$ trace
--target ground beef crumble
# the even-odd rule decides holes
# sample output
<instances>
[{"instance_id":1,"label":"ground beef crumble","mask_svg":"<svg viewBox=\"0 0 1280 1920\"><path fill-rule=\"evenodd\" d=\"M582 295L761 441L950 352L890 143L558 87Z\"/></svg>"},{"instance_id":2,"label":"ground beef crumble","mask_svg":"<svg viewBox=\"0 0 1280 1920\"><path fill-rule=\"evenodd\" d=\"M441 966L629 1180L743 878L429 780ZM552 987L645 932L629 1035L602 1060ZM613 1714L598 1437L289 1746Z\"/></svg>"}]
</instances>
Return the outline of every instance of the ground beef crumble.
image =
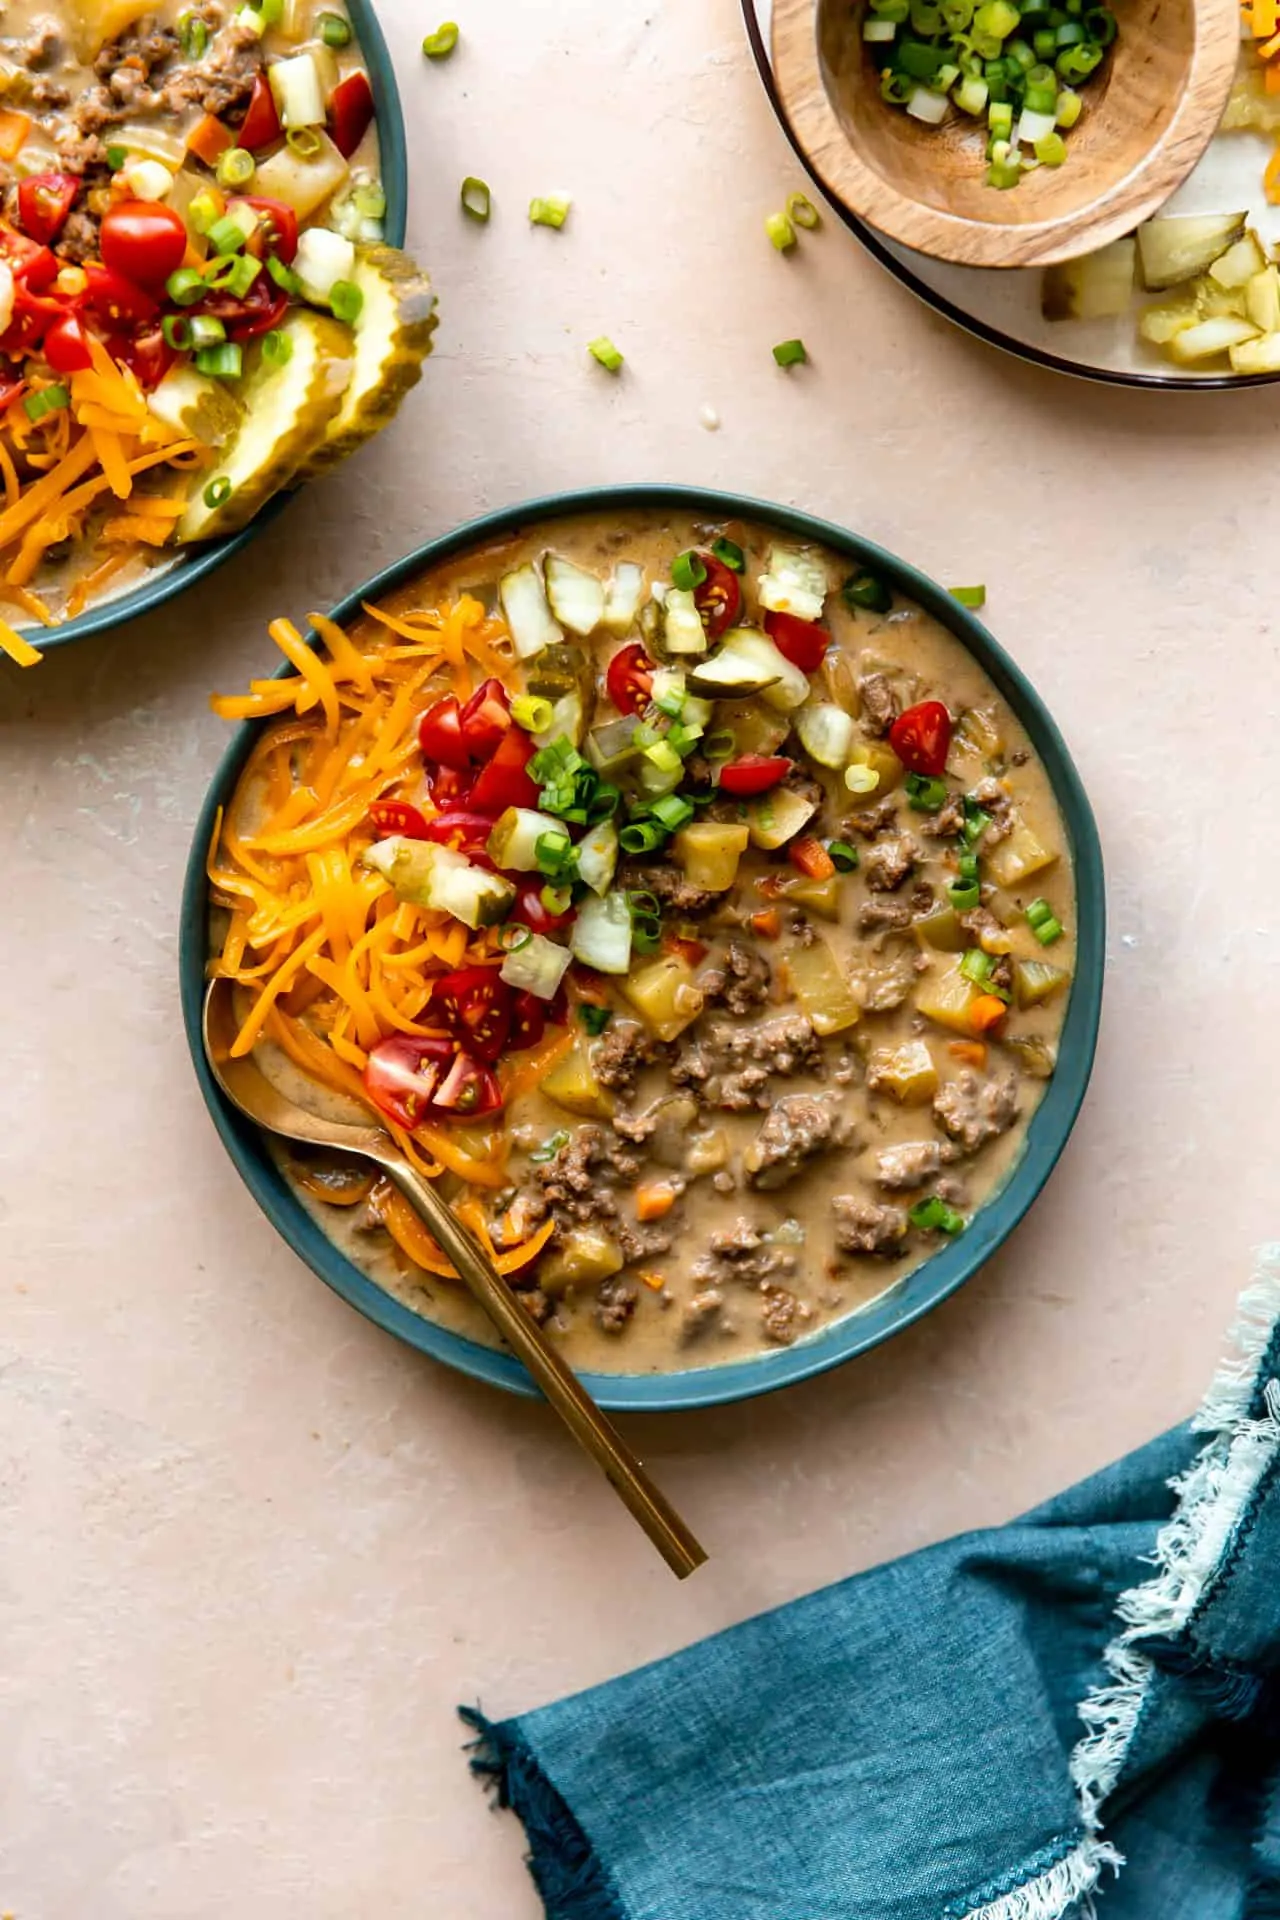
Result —
<instances>
[{"instance_id":1,"label":"ground beef crumble","mask_svg":"<svg viewBox=\"0 0 1280 1920\"><path fill-rule=\"evenodd\" d=\"M874 892L894 892L912 873L920 851L909 835L900 832L879 837L863 856L862 869L868 887Z\"/></svg>"},{"instance_id":2,"label":"ground beef crumble","mask_svg":"<svg viewBox=\"0 0 1280 1920\"><path fill-rule=\"evenodd\" d=\"M909 1230L909 1221L906 1211L896 1206L878 1204L850 1195L838 1195L832 1202L836 1228L836 1243L839 1250L846 1254L896 1256L901 1253Z\"/></svg>"},{"instance_id":3,"label":"ground beef crumble","mask_svg":"<svg viewBox=\"0 0 1280 1920\"><path fill-rule=\"evenodd\" d=\"M997 1079L980 1075L972 1069L967 1069L941 1088L933 1101L933 1112L938 1122L964 1153L973 1154L1008 1130L1019 1114L1017 1078L1012 1074Z\"/></svg>"},{"instance_id":4,"label":"ground beef crumble","mask_svg":"<svg viewBox=\"0 0 1280 1920\"><path fill-rule=\"evenodd\" d=\"M743 1165L749 1184L761 1190L773 1190L786 1184L815 1156L848 1142L850 1129L838 1106L828 1097L799 1093L785 1096L772 1107L758 1133L743 1154Z\"/></svg>"},{"instance_id":5,"label":"ground beef crumble","mask_svg":"<svg viewBox=\"0 0 1280 1920\"><path fill-rule=\"evenodd\" d=\"M873 672L859 677L857 686L862 705L861 719L864 730L874 737L886 737L900 712L900 704L891 680L884 672Z\"/></svg>"},{"instance_id":6,"label":"ground beef crumble","mask_svg":"<svg viewBox=\"0 0 1280 1920\"><path fill-rule=\"evenodd\" d=\"M708 1008L722 1004L737 1017L747 1017L769 1001L772 987L772 976L769 962L759 950L737 939L729 939L723 965L705 969L697 978Z\"/></svg>"}]
</instances>

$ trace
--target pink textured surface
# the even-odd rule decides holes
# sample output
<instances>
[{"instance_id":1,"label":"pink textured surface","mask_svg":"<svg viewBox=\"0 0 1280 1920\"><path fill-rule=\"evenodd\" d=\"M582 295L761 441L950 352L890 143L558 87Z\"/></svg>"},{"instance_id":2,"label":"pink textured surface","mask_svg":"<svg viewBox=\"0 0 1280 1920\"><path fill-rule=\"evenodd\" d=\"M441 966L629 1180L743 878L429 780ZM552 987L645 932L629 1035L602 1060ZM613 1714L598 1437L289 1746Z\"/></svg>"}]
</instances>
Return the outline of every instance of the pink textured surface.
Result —
<instances>
[{"instance_id":1,"label":"pink textured surface","mask_svg":"<svg viewBox=\"0 0 1280 1920\"><path fill-rule=\"evenodd\" d=\"M801 180L757 84L734 0L563 0L554 8L468 0L456 60L424 67L421 8L387 0L411 132L414 243L437 277L444 315L436 360L396 426L345 471L292 505L241 566L132 630L0 679L0 1648L0 1907L25 1920L350 1919L524 1920L538 1912L513 1823L490 1818L457 1753L456 1700L506 1713L601 1679L768 1605L960 1527L1000 1520L1185 1414L1204 1385L1254 1244L1273 1230L1277 890L1266 862L1280 670L1265 557L1280 395L1136 396L1062 384L972 345L913 303L831 222L787 261L768 248L760 222ZM274 1237L225 1162L191 1082L174 998L175 917L190 824L224 738L203 699L268 664L267 618L323 605L411 544L481 509L564 486L641 477L718 484L798 503L863 530L945 580L988 582L991 622L1055 707L1094 798L1109 859L1112 918L1109 994L1094 1090L1055 1182L1002 1257L930 1321L863 1363L765 1403L631 1428L715 1558L678 1588L546 1414L467 1383L397 1348L328 1294ZM487 231L456 215L456 183L472 171L490 179L497 209ZM565 189L576 203L563 233L526 228L530 194ZM584 341L608 330L629 357L616 384L584 358ZM782 374L768 349L799 333L814 364Z\"/></svg>"}]
</instances>

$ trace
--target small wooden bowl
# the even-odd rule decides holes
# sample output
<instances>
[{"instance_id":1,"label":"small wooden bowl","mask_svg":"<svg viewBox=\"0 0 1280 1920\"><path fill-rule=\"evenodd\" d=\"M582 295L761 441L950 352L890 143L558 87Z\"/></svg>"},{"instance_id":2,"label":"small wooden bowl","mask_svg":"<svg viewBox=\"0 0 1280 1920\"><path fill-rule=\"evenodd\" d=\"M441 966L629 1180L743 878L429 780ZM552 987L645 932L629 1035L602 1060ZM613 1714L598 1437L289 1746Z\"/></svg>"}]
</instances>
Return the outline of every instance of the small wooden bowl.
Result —
<instances>
[{"instance_id":1,"label":"small wooden bowl","mask_svg":"<svg viewBox=\"0 0 1280 1920\"><path fill-rule=\"evenodd\" d=\"M942 128L927 127L881 99L877 70L860 36L864 6L850 7L847 0L774 0L773 67L784 111L803 153L829 192L851 212L894 240L936 258L978 267L1027 267L1075 258L1119 238L1155 213L1194 168L1221 120L1235 73L1239 40L1239 0L1114 0L1121 31L1098 77L1082 87L1086 111L1067 139L1068 159L1061 168L1039 167L1009 191L986 186L985 124L954 110Z\"/></svg>"}]
</instances>

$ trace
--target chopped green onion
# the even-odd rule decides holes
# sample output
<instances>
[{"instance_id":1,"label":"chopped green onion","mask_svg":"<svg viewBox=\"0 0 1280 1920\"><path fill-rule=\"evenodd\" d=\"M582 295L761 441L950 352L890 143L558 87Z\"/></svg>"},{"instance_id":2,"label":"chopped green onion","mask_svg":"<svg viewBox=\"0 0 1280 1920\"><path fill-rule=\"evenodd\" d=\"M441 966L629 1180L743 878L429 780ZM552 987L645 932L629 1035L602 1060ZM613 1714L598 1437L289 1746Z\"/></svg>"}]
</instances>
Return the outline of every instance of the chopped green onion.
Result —
<instances>
[{"instance_id":1,"label":"chopped green onion","mask_svg":"<svg viewBox=\"0 0 1280 1920\"><path fill-rule=\"evenodd\" d=\"M678 720L670 729L667 735L667 742L681 758L687 758L692 752L703 736L703 728L699 725Z\"/></svg>"},{"instance_id":2,"label":"chopped green onion","mask_svg":"<svg viewBox=\"0 0 1280 1920\"><path fill-rule=\"evenodd\" d=\"M661 846L666 837L661 828L648 821L638 821L625 826L620 830L619 839L622 850L630 854L648 853Z\"/></svg>"},{"instance_id":3,"label":"chopped green onion","mask_svg":"<svg viewBox=\"0 0 1280 1920\"><path fill-rule=\"evenodd\" d=\"M529 206L529 219L531 224L550 227L557 230L563 227L571 208L571 200L563 196L534 197Z\"/></svg>"},{"instance_id":4,"label":"chopped green onion","mask_svg":"<svg viewBox=\"0 0 1280 1920\"><path fill-rule=\"evenodd\" d=\"M965 1218L939 1197L934 1196L926 1200L916 1203L909 1211L909 1218L912 1225L918 1229L926 1231L938 1230L951 1236L959 1234L965 1227Z\"/></svg>"},{"instance_id":5,"label":"chopped green onion","mask_svg":"<svg viewBox=\"0 0 1280 1920\"><path fill-rule=\"evenodd\" d=\"M1010 140L1012 136L1013 124L1013 107L1006 101L997 102L993 101L988 110L988 127L993 139Z\"/></svg>"},{"instance_id":6,"label":"chopped green onion","mask_svg":"<svg viewBox=\"0 0 1280 1920\"><path fill-rule=\"evenodd\" d=\"M254 10L258 12L265 27L278 26L282 24L284 15L284 0L257 0L257 5Z\"/></svg>"},{"instance_id":7,"label":"chopped green onion","mask_svg":"<svg viewBox=\"0 0 1280 1920\"><path fill-rule=\"evenodd\" d=\"M335 281L330 291L330 307L335 317L349 325L355 325L363 308L364 300L363 290L353 282L341 279Z\"/></svg>"},{"instance_id":8,"label":"chopped green onion","mask_svg":"<svg viewBox=\"0 0 1280 1920\"><path fill-rule=\"evenodd\" d=\"M190 62L200 60L208 48L209 32L206 22L189 11L178 16L177 29L182 52L185 59Z\"/></svg>"},{"instance_id":9,"label":"chopped green onion","mask_svg":"<svg viewBox=\"0 0 1280 1920\"><path fill-rule=\"evenodd\" d=\"M737 746L735 733L730 729L716 729L703 740L703 754L709 761L716 762L728 760L735 756Z\"/></svg>"},{"instance_id":10,"label":"chopped green onion","mask_svg":"<svg viewBox=\"0 0 1280 1920\"><path fill-rule=\"evenodd\" d=\"M963 801L964 823L963 834L966 844L970 847L975 846L991 823L991 817L972 796L966 795Z\"/></svg>"},{"instance_id":11,"label":"chopped green onion","mask_svg":"<svg viewBox=\"0 0 1280 1920\"><path fill-rule=\"evenodd\" d=\"M962 605L970 609L980 609L986 605L986 589L984 584L970 587L963 586L949 588L951 595Z\"/></svg>"},{"instance_id":12,"label":"chopped green onion","mask_svg":"<svg viewBox=\"0 0 1280 1920\"><path fill-rule=\"evenodd\" d=\"M193 315L190 320L190 344L194 350L217 344L226 338L226 328L223 321L212 315Z\"/></svg>"},{"instance_id":13,"label":"chopped green onion","mask_svg":"<svg viewBox=\"0 0 1280 1920\"><path fill-rule=\"evenodd\" d=\"M618 787L609 783L599 783L587 804L587 818L589 824L598 825L611 818L616 813L621 801L621 793Z\"/></svg>"},{"instance_id":14,"label":"chopped green onion","mask_svg":"<svg viewBox=\"0 0 1280 1920\"><path fill-rule=\"evenodd\" d=\"M269 254L266 260L266 265L269 276L282 291L297 296L301 291L301 283L297 275L274 254Z\"/></svg>"},{"instance_id":15,"label":"chopped green onion","mask_svg":"<svg viewBox=\"0 0 1280 1920\"><path fill-rule=\"evenodd\" d=\"M972 948L966 951L960 963L960 974L973 985L980 987L986 985L994 967L994 958L979 948Z\"/></svg>"},{"instance_id":16,"label":"chopped green onion","mask_svg":"<svg viewBox=\"0 0 1280 1920\"><path fill-rule=\"evenodd\" d=\"M1048 901L1040 897L1026 908L1025 916L1038 942L1043 946L1049 946L1062 936L1064 930Z\"/></svg>"},{"instance_id":17,"label":"chopped green onion","mask_svg":"<svg viewBox=\"0 0 1280 1920\"><path fill-rule=\"evenodd\" d=\"M261 272L261 262L251 256L242 254L231 259L222 271L208 282L209 287L228 290L234 298L243 299Z\"/></svg>"},{"instance_id":18,"label":"chopped green onion","mask_svg":"<svg viewBox=\"0 0 1280 1920\"><path fill-rule=\"evenodd\" d=\"M181 267L171 274L166 281L165 290L168 297L174 304L185 307L204 297L207 289L203 276L196 268Z\"/></svg>"},{"instance_id":19,"label":"chopped green onion","mask_svg":"<svg viewBox=\"0 0 1280 1920\"><path fill-rule=\"evenodd\" d=\"M861 862L858 850L849 842L838 840L831 840L827 845L828 854L838 872L850 872L856 870Z\"/></svg>"},{"instance_id":20,"label":"chopped green onion","mask_svg":"<svg viewBox=\"0 0 1280 1920\"><path fill-rule=\"evenodd\" d=\"M816 207L804 193L796 192L789 196L786 207L786 217L792 221L795 226L807 231L816 230L821 224L821 217Z\"/></svg>"},{"instance_id":21,"label":"chopped green onion","mask_svg":"<svg viewBox=\"0 0 1280 1920\"><path fill-rule=\"evenodd\" d=\"M67 408L70 396L67 387L60 383L54 383L38 391L27 394L22 402L29 421L37 422L49 414Z\"/></svg>"},{"instance_id":22,"label":"chopped green onion","mask_svg":"<svg viewBox=\"0 0 1280 1920\"><path fill-rule=\"evenodd\" d=\"M592 357L608 371L616 374L624 364L624 356L607 336L602 336L588 343L588 350Z\"/></svg>"},{"instance_id":23,"label":"chopped green onion","mask_svg":"<svg viewBox=\"0 0 1280 1920\"><path fill-rule=\"evenodd\" d=\"M467 216L480 223L489 222L491 211L491 190L486 182L474 176L467 176L461 185L460 198L462 209Z\"/></svg>"},{"instance_id":24,"label":"chopped green onion","mask_svg":"<svg viewBox=\"0 0 1280 1920\"><path fill-rule=\"evenodd\" d=\"M385 191L378 183L374 182L360 185L354 192L353 201L356 210L363 219L381 219L386 214L387 202Z\"/></svg>"},{"instance_id":25,"label":"chopped green onion","mask_svg":"<svg viewBox=\"0 0 1280 1920\"><path fill-rule=\"evenodd\" d=\"M231 147L218 157L215 169L215 176L220 187L233 190L245 187L253 178L256 168L254 157L248 150L240 147Z\"/></svg>"},{"instance_id":26,"label":"chopped green onion","mask_svg":"<svg viewBox=\"0 0 1280 1920\"><path fill-rule=\"evenodd\" d=\"M165 315L162 320L162 336L168 346L179 352L188 351L193 344L191 322L185 315Z\"/></svg>"},{"instance_id":27,"label":"chopped green onion","mask_svg":"<svg viewBox=\"0 0 1280 1920\"><path fill-rule=\"evenodd\" d=\"M317 23L323 43L330 48L339 49L346 47L351 41L352 35L350 24L343 16L330 12L324 12L319 15Z\"/></svg>"},{"instance_id":28,"label":"chopped green onion","mask_svg":"<svg viewBox=\"0 0 1280 1920\"><path fill-rule=\"evenodd\" d=\"M576 866L576 857L572 843L567 834L544 833L539 835L535 842L535 854L538 870L553 881L572 876Z\"/></svg>"},{"instance_id":29,"label":"chopped green onion","mask_svg":"<svg viewBox=\"0 0 1280 1920\"><path fill-rule=\"evenodd\" d=\"M695 551L688 550L676 556L671 569L672 584L680 591L691 592L707 580L707 568Z\"/></svg>"},{"instance_id":30,"label":"chopped green onion","mask_svg":"<svg viewBox=\"0 0 1280 1920\"><path fill-rule=\"evenodd\" d=\"M126 165L129 157L128 150L125 146L113 144L106 147L106 159L108 167L114 172L118 171Z\"/></svg>"},{"instance_id":31,"label":"chopped green onion","mask_svg":"<svg viewBox=\"0 0 1280 1920\"><path fill-rule=\"evenodd\" d=\"M767 216L764 223L767 236L775 249L780 252L787 252L796 245L797 237L794 226L786 214L776 212Z\"/></svg>"},{"instance_id":32,"label":"chopped green onion","mask_svg":"<svg viewBox=\"0 0 1280 1920\"><path fill-rule=\"evenodd\" d=\"M1099 45L1087 43L1067 47L1059 55L1055 64L1058 77L1069 83L1081 82L1089 78L1101 62L1104 50Z\"/></svg>"},{"instance_id":33,"label":"chopped green onion","mask_svg":"<svg viewBox=\"0 0 1280 1920\"><path fill-rule=\"evenodd\" d=\"M525 694L516 696L511 703L512 717L518 726L533 734L544 732L551 726L554 716L554 708L550 701L542 697Z\"/></svg>"},{"instance_id":34,"label":"chopped green onion","mask_svg":"<svg viewBox=\"0 0 1280 1920\"><path fill-rule=\"evenodd\" d=\"M807 351L802 341L797 338L777 344L773 349L773 356L777 365L784 368L806 363L808 359Z\"/></svg>"},{"instance_id":35,"label":"chopped green onion","mask_svg":"<svg viewBox=\"0 0 1280 1920\"><path fill-rule=\"evenodd\" d=\"M652 893L642 892L631 892L625 895L632 922L632 942L634 950L640 953L651 953L657 951L661 943L662 931L660 907Z\"/></svg>"},{"instance_id":36,"label":"chopped green onion","mask_svg":"<svg viewBox=\"0 0 1280 1920\"><path fill-rule=\"evenodd\" d=\"M740 546L722 536L713 543L711 551L717 559L735 573L744 573L746 564L744 552Z\"/></svg>"},{"instance_id":37,"label":"chopped green onion","mask_svg":"<svg viewBox=\"0 0 1280 1920\"><path fill-rule=\"evenodd\" d=\"M1060 133L1054 132L1043 136L1035 142L1034 149L1035 155L1042 165L1053 167L1061 166L1066 161L1067 151L1065 142Z\"/></svg>"},{"instance_id":38,"label":"chopped green onion","mask_svg":"<svg viewBox=\"0 0 1280 1920\"><path fill-rule=\"evenodd\" d=\"M578 1006L578 1017L581 1024L589 1035L596 1038L603 1033L613 1019L613 1011L609 1008L585 1002Z\"/></svg>"},{"instance_id":39,"label":"chopped green onion","mask_svg":"<svg viewBox=\"0 0 1280 1920\"><path fill-rule=\"evenodd\" d=\"M944 779L908 772L905 783L909 806L915 811L930 814L938 813L947 800L948 790Z\"/></svg>"},{"instance_id":40,"label":"chopped green onion","mask_svg":"<svg viewBox=\"0 0 1280 1920\"><path fill-rule=\"evenodd\" d=\"M198 372L217 378L239 378L242 372L242 350L239 344L226 341L197 351L194 363Z\"/></svg>"},{"instance_id":41,"label":"chopped green onion","mask_svg":"<svg viewBox=\"0 0 1280 1920\"><path fill-rule=\"evenodd\" d=\"M541 904L550 915L558 916L568 912L573 903L573 895L571 886L556 887L546 883L542 888L539 896Z\"/></svg>"},{"instance_id":42,"label":"chopped green onion","mask_svg":"<svg viewBox=\"0 0 1280 1920\"><path fill-rule=\"evenodd\" d=\"M501 929L499 935L499 945L504 953L515 953L528 945L533 936L530 928L520 925L510 925Z\"/></svg>"},{"instance_id":43,"label":"chopped green onion","mask_svg":"<svg viewBox=\"0 0 1280 1920\"><path fill-rule=\"evenodd\" d=\"M232 482L228 476L222 475L210 481L204 490L203 495L204 504L210 508L220 507L232 496Z\"/></svg>"},{"instance_id":44,"label":"chopped green onion","mask_svg":"<svg viewBox=\"0 0 1280 1920\"><path fill-rule=\"evenodd\" d=\"M441 60L448 58L454 51L459 42L459 29L456 23L446 22L434 31L425 36L422 43L422 52L428 59Z\"/></svg>"},{"instance_id":45,"label":"chopped green onion","mask_svg":"<svg viewBox=\"0 0 1280 1920\"><path fill-rule=\"evenodd\" d=\"M315 158L320 152L322 147L321 135L317 129L310 127L290 128L286 134L286 143L301 159L308 160Z\"/></svg>"},{"instance_id":46,"label":"chopped green onion","mask_svg":"<svg viewBox=\"0 0 1280 1920\"><path fill-rule=\"evenodd\" d=\"M958 912L972 911L981 904L981 886L975 881L958 881L949 885L948 892L950 903Z\"/></svg>"},{"instance_id":47,"label":"chopped green onion","mask_svg":"<svg viewBox=\"0 0 1280 1920\"><path fill-rule=\"evenodd\" d=\"M1080 95L1069 88L1063 86L1058 95L1055 117L1058 127L1066 132L1076 125L1083 109L1083 101Z\"/></svg>"},{"instance_id":48,"label":"chopped green onion","mask_svg":"<svg viewBox=\"0 0 1280 1920\"><path fill-rule=\"evenodd\" d=\"M279 329L273 329L262 338L262 353L264 361L269 365L278 368L288 364L292 356L293 342L289 334Z\"/></svg>"},{"instance_id":49,"label":"chopped green onion","mask_svg":"<svg viewBox=\"0 0 1280 1920\"><path fill-rule=\"evenodd\" d=\"M236 220L224 215L215 221L207 230L206 236L215 255L231 255L243 251L246 241L245 232Z\"/></svg>"},{"instance_id":50,"label":"chopped green onion","mask_svg":"<svg viewBox=\"0 0 1280 1920\"><path fill-rule=\"evenodd\" d=\"M670 774L679 772L682 765L680 755L667 739L662 738L643 750L645 759L662 773Z\"/></svg>"},{"instance_id":51,"label":"chopped green onion","mask_svg":"<svg viewBox=\"0 0 1280 1920\"><path fill-rule=\"evenodd\" d=\"M652 817L673 834L694 818L694 809L690 801L675 793L660 797L651 808Z\"/></svg>"},{"instance_id":52,"label":"chopped green onion","mask_svg":"<svg viewBox=\"0 0 1280 1920\"><path fill-rule=\"evenodd\" d=\"M958 856L957 867L960 878L967 882L977 881L979 877L979 863L978 856L970 851L965 851Z\"/></svg>"},{"instance_id":53,"label":"chopped green onion","mask_svg":"<svg viewBox=\"0 0 1280 1920\"><path fill-rule=\"evenodd\" d=\"M892 594L887 584L878 576L865 569L853 574L843 583L842 596L851 610L858 609L881 613L890 611L893 604Z\"/></svg>"},{"instance_id":54,"label":"chopped green onion","mask_svg":"<svg viewBox=\"0 0 1280 1920\"><path fill-rule=\"evenodd\" d=\"M541 1145L530 1153L531 1162L542 1164L552 1161L570 1142L570 1133L566 1130L561 1130L552 1135Z\"/></svg>"}]
</instances>

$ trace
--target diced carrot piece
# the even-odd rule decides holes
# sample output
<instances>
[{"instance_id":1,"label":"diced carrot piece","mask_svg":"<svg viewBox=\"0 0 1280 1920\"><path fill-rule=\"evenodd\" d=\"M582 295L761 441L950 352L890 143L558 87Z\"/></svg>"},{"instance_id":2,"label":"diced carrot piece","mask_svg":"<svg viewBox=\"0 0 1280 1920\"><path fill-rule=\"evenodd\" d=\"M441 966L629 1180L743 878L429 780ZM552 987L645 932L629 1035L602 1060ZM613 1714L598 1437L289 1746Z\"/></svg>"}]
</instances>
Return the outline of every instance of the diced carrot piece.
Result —
<instances>
[{"instance_id":1,"label":"diced carrot piece","mask_svg":"<svg viewBox=\"0 0 1280 1920\"><path fill-rule=\"evenodd\" d=\"M1006 1004L995 995L978 995L968 1008L968 1021L973 1032L978 1035L993 1032L1004 1022L1008 1012Z\"/></svg>"},{"instance_id":2,"label":"diced carrot piece","mask_svg":"<svg viewBox=\"0 0 1280 1920\"><path fill-rule=\"evenodd\" d=\"M662 1291L666 1284L665 1276L659 1272L648 1270L639 1271L638 1277L645 1286L656 1292Z\"/></svg>"},{"instance_id":3,"label":"diced carrot piece","mask_svg":"<svg viewBox=\"0 0 1280 1920\"><path fill-rule=\"evenodd\" d=\"M1280 49L1280 34L1274 34L1267 40L1259 44L1256 50L1260 58L1265 61L1271 60Z\"/></svg>"},{"instance_id":4,"label":"diced carrot piece","mask_svg":"<svg viewBox=\"0 0 1280 1920\"><path fill-rule=\"evenodd\" d=\"M636 1190L636 1214L639 1222L651 1222L663 1218L671 1211L675 1203L676 1193L668 1181L643 1182Z\"/></svg>"},{"instance_id":5,"label":"diced carrot piece","mask_svg":"<svg viewBox=\"0 0 1280 1920\"><path fill-rule=\"evenodd\" d=\"M235 144L235 135L213 114L206 114L187 136L187 148L212 168L222 154Z\"/></svg>"},{"instance_id":6,"label":"diced carrot piece","mask_svg":"<svg viewBox=\"0 0 1280 1920\"><path fill-rule=\"evenodd\" d=\"M760 937L772 940L780 937L781 927L780 913L775 909L768 909L752 914L750 923L754 932Z\"/></svg>"},{"instance_id":7,"label":"diced carrot piece","mask_svg":"<svg viewBox=\"0 0 1280 1920\"><path fill-rule=\"evenodd\" d=\"M788 850L791 863L804 875L818 881L829 879L837 871L829 853L819 840L811 836L806 836L793 842Z\"/></svg>"},{"instance_id":8,"label":"diced carrot piece","mask_svg":"<svg viewBox=\"0 0 1280 1920\"><path fill-rule=\"evenodd\" d=\"M674 934L663 937L663 950L685 961L691 966L696 967L705 959L709 950L706 945L698 941Z\"/></svg>"},{"instance_id":9,"label":"diced carrot piece","mask_svg":"<svg viewBox=\"0 0 1280 1920\"><path fill-rule=\"evenodd\" d=\"M966 1064L979 1068L985 1067L988 1055L987 1046L981 1042L955 1041L948 1043L948 1051L956 1059Z\"/></svg>"},{"instance_id":10,"label":"diced carrot piece","mask_svg":"<svg viewBox=\"0 0 1280 1920\"><path fill-rule=\"evenodd\" d=\"M17 156L27 138L33 123L28 115L3 108L0 112L0 159L11 161Z\"/></svg>"},{"instance_id":11,"label":"diced carrot piece","mask_svg":"<svg viewBox=\"0 0 1280 1920\"><path fill-rule=\"evenodd\" d=\"M1274 61L1264 69L1264 89L1269 94L1280 93L1280 61Z\"/></svg>"}]
</instances>

